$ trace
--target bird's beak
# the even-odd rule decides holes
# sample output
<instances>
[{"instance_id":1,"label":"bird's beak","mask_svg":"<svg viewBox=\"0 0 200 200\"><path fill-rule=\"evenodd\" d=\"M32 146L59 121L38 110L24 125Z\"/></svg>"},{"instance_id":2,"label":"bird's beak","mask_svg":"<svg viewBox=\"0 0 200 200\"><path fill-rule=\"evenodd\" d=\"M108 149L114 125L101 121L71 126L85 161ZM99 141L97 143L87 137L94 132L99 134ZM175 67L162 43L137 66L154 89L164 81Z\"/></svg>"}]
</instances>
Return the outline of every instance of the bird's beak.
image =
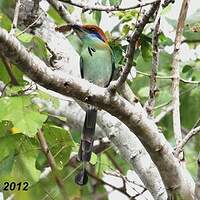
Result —
<instances>
[{"instance_id":1,"label":"bird's beak","mask_svg":"<svg viewBox=\"0 0 200 200\"><path fill-rule=\"evenodd\" d=\"M84 31L84 28L80 25L76 24L72 24L70 25L71 29L73 29L77 35L81 38L82 37L87 33L85 29Z\"/></svg>"},{"instance_id":2,"label":"bird's beak","mask_svg":"<svg viewBox=\"0 0 200 200\"><path fill-rule=\"evenodd\" d=\"M69 26L75 31L82 31L82 27L80 25L76 24L70 24Z\"/></svg>"},{"instance_id":3,"label":"bird's beak","mask_svg":"<svg viewBox=\"0 0 200 200\"><path fill-rule=\"evenodd\" d=\"M71 30L73 30L78 36L80 38L85 37L83 36L87 34L87 32L81 25L75 24L68 24L66 25L60 26L55 28L56 31L60 32L65 33Z\"/></svg>"}]
</instances>

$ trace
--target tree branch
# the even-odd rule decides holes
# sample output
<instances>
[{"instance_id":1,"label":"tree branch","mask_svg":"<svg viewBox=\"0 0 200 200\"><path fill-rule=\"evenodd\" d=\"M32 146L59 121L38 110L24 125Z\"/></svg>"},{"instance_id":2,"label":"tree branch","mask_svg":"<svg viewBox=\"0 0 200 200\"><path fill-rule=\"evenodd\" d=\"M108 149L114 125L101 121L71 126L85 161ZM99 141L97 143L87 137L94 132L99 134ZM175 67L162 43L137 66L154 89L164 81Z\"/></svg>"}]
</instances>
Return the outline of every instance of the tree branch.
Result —
<instances>
[{"instance_id":1,"label":"tree branch","mask_svg":"<svg viewBox=\"0 0 200 200\"><path fill-rule=\"evenodd\" d=\"M180 108L179 89L179 82L180 78L179 69L179 51L181 43L182 34L187 13L188 8L188 4L189 0L183 0L182 6L181 9L178 20L177 28L176 33L174 48L172 64L172 78L173 76L172 83L172 95L173 115L173 129L175 137L176 145L178 146L180 142L181 144L182 138L181 128L180 115Z\"/></svg>"},{"instance_id":2,"label":"tree branch","mask_svg":"<svg viewBox=\"0 0 200 200\"><path fill-rule=\"evenodd\" d=\"M58 0L60 1L83 9L83 11L88 11L95 10L108 12L117 11L124 11L138 8L150 5L156 2L161 1L159 0L151 0L147 2L139 2L136 4L132 6L127 7L115 6L109 6L97 5L93 6L87 5L84 3L79 2L72 0Z\"/></svg>"},{"instance_id":3,"label":"tree branch","mask_svg":"<svg viewBox=\"0 0 200 200\"><path fill-rule=\"evenodd\" d=\"M131 198L131 196L125 191L124 190L113 185L104 181L105 180L101 179L95 175L89 172L88 171L88 175L99 182L100 183L104 185L106 185L112 188L113 189L118 191L122 193L128 197L129 198Z\"/></svg>"},{"instance_id":4,"label":"tree branch","mask_svg":"<svg viewBox=\"0 0 200 200\"><path fill-rule=\"evenodd\" d=\"M40 12L40 15L28 26L22 31L20 33L16 34L16 37L18 37L24 33L29 29L36 24L37 24L37 23L40 19L44 13L43 11L41 14Z\"/></svg>"},{"instance_id":5,"label":"tree branch","mask_svg":"<svg viewBox=\"0 0 200 200\"><path fill-rule=\"evenodd\" d=\"M55 91L61 94L73 97L87 103L95 105L106 110L126 124L139 138L151 156L158 168L164 183L170 194L180 193L185 199L191 200L194 190L194 182L186 171L179 167L180 166L178 160L173 155L173 151L171 147L152 120L148 118L146 113L139 103L131 104L123 98L116 94L111 96L105 88L101 88L85 80L73 77L69 75L59 73L48 68L45 63L35 56L28 52L26 50L14 37L9 35L4 29L0 28L0 51L14 63L28 76L34 81L48 89Z\"/></svg>"},{"instance_id":6,"label":"tree branch","mask_svg":"<svg viewBox=\"0 0 200 200\"><path fill-rule=\"evenodd\" d=\"M182 140L177 146L176 149L176 155L178 155L183 149L183 148L193 136L200 132L200 126L196 127L191 130L190 131Z\"/></svg>"},{"instance_id":7,"label":"tree branch","mask_svg":"<svg viewBox=\"0 0 200 200\"><path fill-rule=\"evenodd\" d=\"M130 130L124 124L114 117L104 111L98 111L97 120L97 128L95 133L97 137L102 137L102 135L107 136L110 140L120 152L120 154L124 160L131 164L131 165L135 170L138 175L148 189L152 195L156 200L166 200L166 193L160 176L156 167L152 161L150 157L140 142ZM74 128L78 130L78 131L82 131L82 126L84 118L85 113L77 103L73 101L61 101L59 108L54 108L51 106L46 106L47 102L42 100L38 101L38 99L34 99L34 103L38 103L42 104L46 108L45 111L49 113L53 113L54 115L58 115L62 116L67 117L67 123L70 128Z\"/></svg>"},{"instance_id":8,"label":"tree branch","mask_svg":"<svg viewBox=\"0 0 200 200\"><path fill-rule=\"evenodd\" d=\"M140 22L137 26L136 30L135 31L132 35L130 39L129 46L128 44L126 56L127 59L126 64L121 75L117 81L113 83L111 83L108 89L110 91L116 91L118 87L119 88L120 88L126 80L129 73L130 73L134 56L135 51L135 47L136 43L140 36L145 26L149 21L150 17L152 17L155 12L157 9L159 5L159 3L157 2L153 4L148 12L144 14L144 15Z\"/></svg>"},{"instance_id":9,"label":"tree branch","mask_svg":"<svg viewBox=\"0 0 200 200\"><path fill-rule=\"evenodd\" d=\"M157 73L159 64L159 52L158 41L159 37L160 23L160 15L159 18L156 24L155 25L153 33L152 42L152 55L153 53L152 62L152 69L150 81L150 86L149 97L148 102L146 107L147 113L151 116L153 116L153 109L155 105L155 95L157 91L156 80ZM156 18L157 20L157 17Z\"/></svg>"},{"instance_id":10,"label":"tree branch","mask_svg":"<svg viewBox=\"0 0 200 200\"><path fill-rule=\"evenodd\" d=\"M169 105L168 105L161 109L163 110L158 114L160 115L157 115L154 119L155 123L157 123L161 121L161 119L163 119L168 113L172 111L173 107L170 103Z\"/></svg>"},{"instance_id":11,"label":"tree branch","mask_svg":"<svg viewBox=\"0 0 200 200\"><path fill-rule=\"evenodd\" d=\"M196 85L200 84L200 81L194 81L186 80L182 78L180 78L180 82L187 84L198 84ZM171 76L165 76L157 75L156 78L159 79L163 79L163 80L167 79L171 79L172 81L173 77ZM137 70L137 74L140 74L146 76L150 78L151 76L151 74L140 71Z\"/></svg>"},{"instance_id":12,"label":"tree branch","mask_svg":"<svg viewBox=\"0 0 200 200\"><path fill-rule=\"evenodd\" d=\"M14 16L12 26L10 32L10 34L15 34L17 26L18 18L19 14L20 6L21 5L20 0L17 0L16 3L14 14Z\"/></svg>"},{"instance_id":13,"label":"tree branch","mask_svg":"<svg viewBox=\"0 0 200 200\"><path fill-rule=\"evenodd\" d=\"M0 56L5 67L10 78L11 83L14 85L19 85L19 84L12 71L12 66L9 62L9 61L5 56L0 53Z\"/></svg>"},{"instance_id":14,"label":"tree branch","mask_svg":"<svg viewBox=\"0 0 200 200\"><path fill-rule=\"evenodd\" d=\"M62 179L59 177L54 158L50 151L48 147L48 145L44 136L44 134L42 130L40 128L38 131L38 137L42 150L46 156L48 161L48 163L51 169L57 184L58 188L59 188L64 200L68 200L67 195L67 193L64 187L64 183Z\"/></svg>"},{"instance_id":15,"label":"tree branch","mask_svg":"<svg viewBox=\"0 0 200 200\"><path fill-rule=\"evenodd\" d=\"M74 24L75 23L68 13L63 5L63 4L56 0L47 0L52 7L57 11L65 22Z\"/></svg>"}]
</instances>

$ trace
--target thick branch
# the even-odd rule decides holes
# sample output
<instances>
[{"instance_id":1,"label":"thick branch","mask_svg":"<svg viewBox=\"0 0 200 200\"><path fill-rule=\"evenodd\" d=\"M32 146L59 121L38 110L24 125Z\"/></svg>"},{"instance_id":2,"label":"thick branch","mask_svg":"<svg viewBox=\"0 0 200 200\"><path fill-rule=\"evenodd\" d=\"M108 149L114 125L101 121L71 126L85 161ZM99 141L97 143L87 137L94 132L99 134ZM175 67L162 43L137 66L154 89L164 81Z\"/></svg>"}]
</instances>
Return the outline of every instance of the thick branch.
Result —
<instances>
[{"instance_id":1,"label":"thick branch","mask_svg":"<svg viewBox=\"0 0 200 200\"><path fill-rule=\"evenodd\" d=\"M121 120L123 122L137 135L151 156L153 161L157 166L166 187L170 192L170 194L176 194L177 192L186 199L191 200L194 190L194 183L189 175L184 169L180 168L179 162L173 155L173 151L171 147L152 120L148 118L146 113L139 103L135 103L131 104L123 98L118 95L110 95L107 90L94 85L85 80L52 71L38 58L29 53L14 37L9 35L4 29L0 28L0 51L14 63L17 63L19 68L34 81L48 89L55 91L61 94L73 97L87 103L95 105L104 109Z\"/></svg>"}]
</instances>

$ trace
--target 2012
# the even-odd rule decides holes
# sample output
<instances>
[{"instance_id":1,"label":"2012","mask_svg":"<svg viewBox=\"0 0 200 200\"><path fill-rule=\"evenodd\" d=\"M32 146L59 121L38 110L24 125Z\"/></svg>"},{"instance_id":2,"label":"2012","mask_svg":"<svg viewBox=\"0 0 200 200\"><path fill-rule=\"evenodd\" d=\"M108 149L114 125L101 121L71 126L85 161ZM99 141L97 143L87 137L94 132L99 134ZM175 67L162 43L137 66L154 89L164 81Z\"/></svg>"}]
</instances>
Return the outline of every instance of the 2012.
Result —
<instances>
[{"instance_id":1,"label":"2012","mask_svg":"<svg viewBox=\"0 0 200 200\"><path fill-rule=\"evenodd\" d=\"M21 183L23 182L16 183L14 182L8 183L10 182L4 182L4 186L3 190L7 191L11 190L9 191L12 191L16 189L19 191L20 190L27 191L28 189L29 184L30 183L26 182Z\"/></svg>"}]
</instances>

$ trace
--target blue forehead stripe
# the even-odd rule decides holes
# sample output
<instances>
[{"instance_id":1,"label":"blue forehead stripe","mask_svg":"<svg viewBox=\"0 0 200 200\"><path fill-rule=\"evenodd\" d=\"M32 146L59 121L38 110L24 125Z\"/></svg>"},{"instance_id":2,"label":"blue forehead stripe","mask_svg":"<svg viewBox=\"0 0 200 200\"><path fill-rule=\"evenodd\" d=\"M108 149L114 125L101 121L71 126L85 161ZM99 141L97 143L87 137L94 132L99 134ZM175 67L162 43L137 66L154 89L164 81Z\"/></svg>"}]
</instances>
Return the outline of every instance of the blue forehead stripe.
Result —
<instances>
[{"instance_id":1,"label":"blue forehead stripe","mask_svg":"<svg viewBox=\"0 0 200 200\"><path fill-rule=\"evenodd\" d=\"M105 41L104 40L98 32L91 32L90 34L91 36L99 39L103 41L104 43Z\"/></svg>"}]
</instances>

